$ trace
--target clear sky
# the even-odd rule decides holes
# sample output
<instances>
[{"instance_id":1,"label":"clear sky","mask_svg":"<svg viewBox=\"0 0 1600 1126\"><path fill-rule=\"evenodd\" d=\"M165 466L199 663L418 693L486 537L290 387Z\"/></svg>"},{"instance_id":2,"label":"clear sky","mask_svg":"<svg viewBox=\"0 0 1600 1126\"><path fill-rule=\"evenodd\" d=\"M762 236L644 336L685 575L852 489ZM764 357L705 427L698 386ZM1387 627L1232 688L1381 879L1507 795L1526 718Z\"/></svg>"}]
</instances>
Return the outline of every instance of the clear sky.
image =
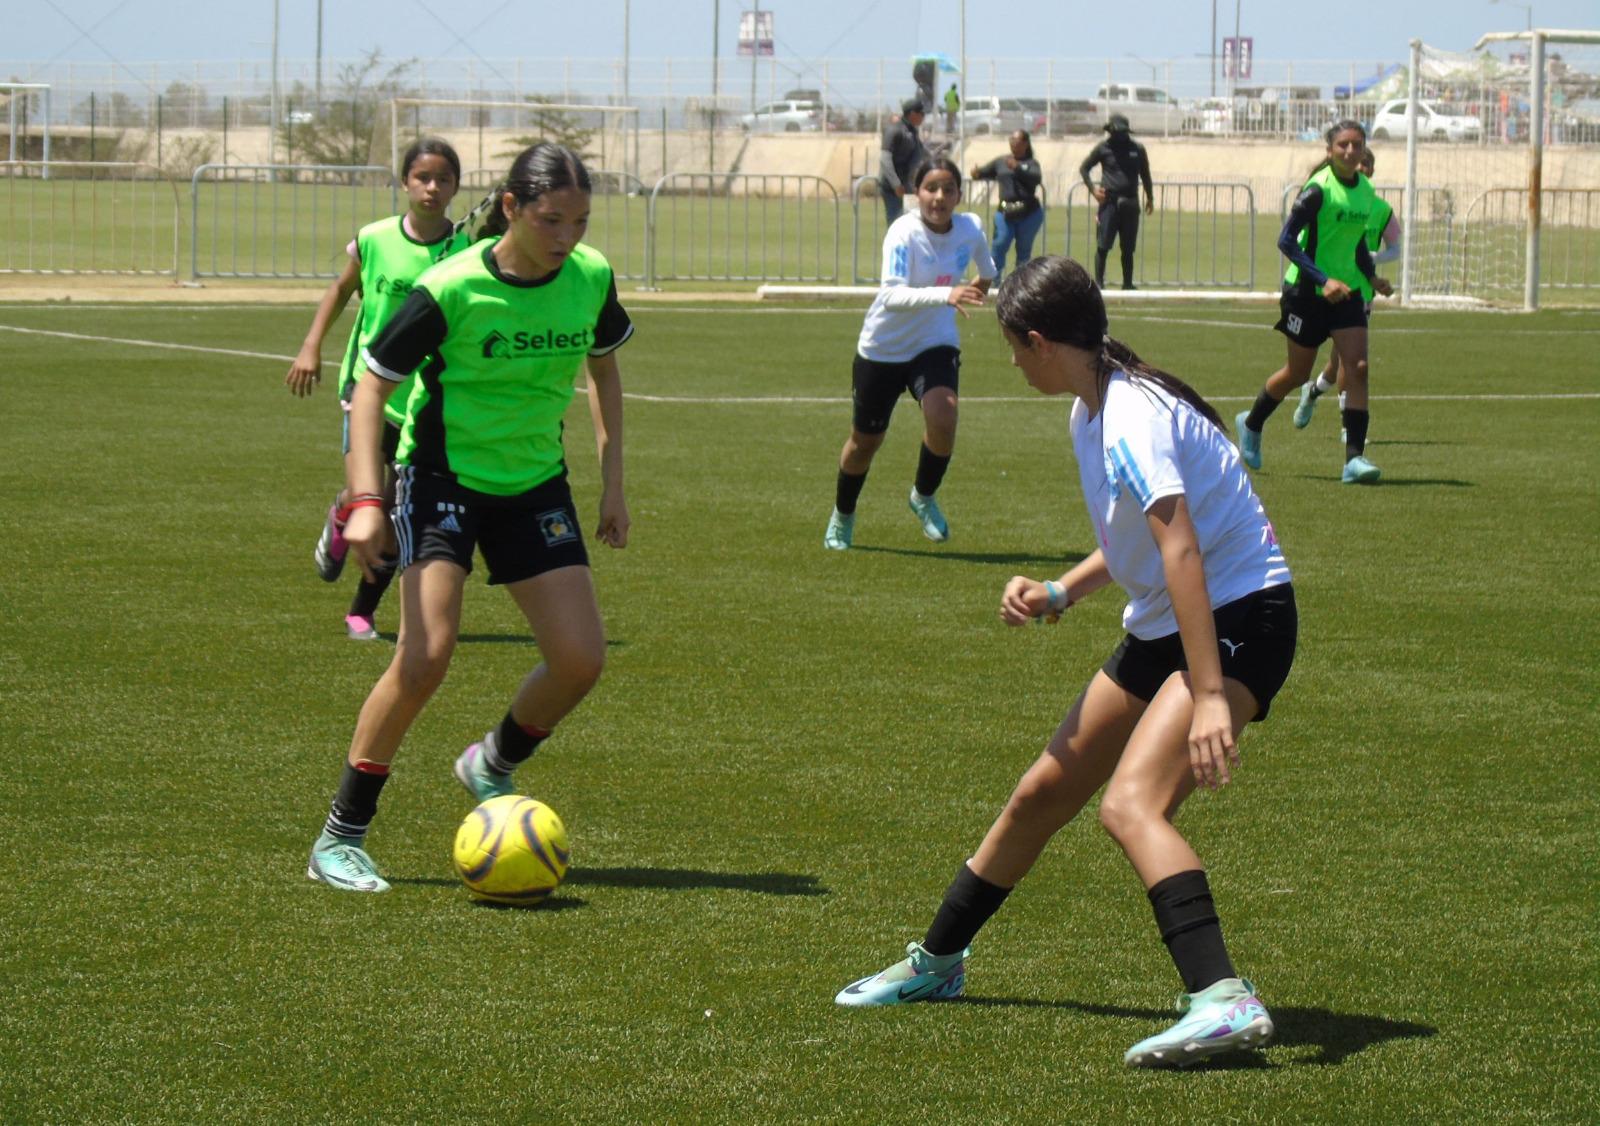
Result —
<instances>
[{"instance_id":1,"label":"clear sky","mask_svg":"<svg viewBox=\"0 0 1600 1126\"><path fill-rule=\"evenodd\" d=\"M1345 60L1370 64L1402 61L1412 36L1446 49L1465 50L1485 31L1522 29L1531 15L1541 28L1600 27L1600 5L1594 0L1345 0L1333 6L1270 0L966 0L968 57L1191 60L1208 55L1214 9L1220 37L1232 33L1237 8L1242 35L1254 37L1257 59ZM624 0L324 0L324 59L350 59L376 46L389 58L620 58L623 53ZM0 66L13 72L47 62L265 60L271 48L273 0L6 0L6 34L0 42ZM771 0L779 56L814 64L823 59L897 59L918 51L960 52L960 0ZM712 54L713 13L720 8L717 36L722 57L734 55L740 12L751 0L630 0L631 59L707 58ZM317 0L280 0L280 56L307 60L315 55ZM1309 10L1321 30L1314 36L1303 31Z\"/></svg>"}]
</instances>

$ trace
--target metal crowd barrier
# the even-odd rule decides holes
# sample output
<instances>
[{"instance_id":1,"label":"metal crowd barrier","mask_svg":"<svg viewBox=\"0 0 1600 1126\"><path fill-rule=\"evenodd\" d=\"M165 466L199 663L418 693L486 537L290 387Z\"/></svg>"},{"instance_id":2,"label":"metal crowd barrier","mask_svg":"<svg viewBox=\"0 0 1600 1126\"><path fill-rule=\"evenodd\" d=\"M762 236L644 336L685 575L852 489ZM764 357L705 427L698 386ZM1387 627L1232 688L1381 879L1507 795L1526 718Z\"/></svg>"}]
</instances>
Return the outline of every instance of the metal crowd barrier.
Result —
<instances>
[{"instance_id":1,"label":"metal crowd barrier","mask_svg":"<svg viewBox=\"0 0 1600 1126\"><path fill-rule=\"evenodd\" d=\"M134 162L0 161L0 190L5 230L0 239L0 273L35 274L102 274L178 276L181 221L180 197L176 183L157 166Z\"/></svg>"},{"instance_id":2,"label":"metal crowd barrier","mask_svg":"<svg viewBox=\"0 0 1600 1126\"><path fill-rule=\"evenodd\" d=\"M837 282L839 271L839 199L831 182L813 175L766 174L672 173L660 178L650 192L646 228L646 288L654 288L661 280L740 281Z\"/></svg>"},{"instance_id":3,"label":"metal crowd barrier","mask_svg":"<svg viewBox=\"0 0 1600 1126\"><path fill-rule=\"evenodd\" d=\"M379 166L357 166L203 164L195 170L191 183L191 269L193 277L324 279L338 276L346 259L343 249L363 225L399 211L400 188L389 169Z\"/></svg>"},{"instance_id":4,"label":"metal crowd barrier","mask_svg":"<svg viewBox=\"0 0 1600 1126\"><path fill-rule=\"evenodd\" d=\"M1256 211L1253 191L1248 184L1231 182L1155 183L1154 213L1141 216L1135 255L1135 280L1138 285L1163 288L1254 288ZM1068 187L1064 253L1092 266L1097 245L1098 205L1080 181ZM1120 276L1120 242L1112 251L1106 267L1107 281Z\"/></svg>"}]
</instances>

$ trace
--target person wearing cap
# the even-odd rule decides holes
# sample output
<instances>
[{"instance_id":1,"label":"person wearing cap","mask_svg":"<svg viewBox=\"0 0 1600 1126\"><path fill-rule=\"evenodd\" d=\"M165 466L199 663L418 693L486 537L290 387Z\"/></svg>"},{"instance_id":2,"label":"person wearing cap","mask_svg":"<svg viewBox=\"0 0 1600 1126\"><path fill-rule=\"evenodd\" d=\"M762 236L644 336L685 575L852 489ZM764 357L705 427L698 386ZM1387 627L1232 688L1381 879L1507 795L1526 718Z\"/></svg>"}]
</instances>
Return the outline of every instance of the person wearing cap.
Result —
<instances>
[{"instance_id":1,"label":"person wearing cap","mask_svg":"<svg viewBox=\"0 0 1600 1126\"><path fill-rule=\"evenodd\" d=\"M882 137L880 156L879 190L884 202L887 224L892 224L904 211L903 195L914 190L909 186L913 172L928 156L918 132L926 114L920 99L912 98L903 102L901 116L886 127Z\"/></svg>"},{"instance_id":2,"label":"person wearing cap","mask_svg":"<svg viewBox=\"0 0 1600 1126\"><path fill-rule=\"evenodd\" d=\"M1153 213L1153 189L1147 154L1144 146L1132 137L1128 119L1123 114L1112 114L1104 127L1107 137L1096 145L1080 166L1080 175L1099 206L1095 280L1103 289L1106 260L1114 242L1120 243L1124 290L1133 290L1133 263L1139 224L1138 185L1142 183L1145 196L1144 214ZM1100 183L1097 187L1089 177L1097 164L1100 168Z\"/></svg>"}]
</instances>

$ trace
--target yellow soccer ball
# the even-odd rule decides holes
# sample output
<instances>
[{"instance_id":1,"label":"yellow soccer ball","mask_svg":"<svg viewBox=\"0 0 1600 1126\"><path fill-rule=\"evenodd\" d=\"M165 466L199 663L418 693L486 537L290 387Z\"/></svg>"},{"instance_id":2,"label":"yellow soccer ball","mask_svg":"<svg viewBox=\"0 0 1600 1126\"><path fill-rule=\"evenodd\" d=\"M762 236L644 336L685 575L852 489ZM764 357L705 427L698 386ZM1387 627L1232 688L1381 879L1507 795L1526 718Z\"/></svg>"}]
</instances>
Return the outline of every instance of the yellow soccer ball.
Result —
<instances>
[{"instance_id":1,"label":"yellow soccer ball","mask_svg":"<svg viewBox=\"0 0 1600 1126\"><path fill-rule=\"evenodd\" d=\"M484 801L465 818L454 839L453 858L456 869L471 894L477 899L496 903L527 906L541 902L559 885L567 872L570 856L567 833L559 816L549 807L527 796L505 795Z\"/></svg>"}]
</instances>

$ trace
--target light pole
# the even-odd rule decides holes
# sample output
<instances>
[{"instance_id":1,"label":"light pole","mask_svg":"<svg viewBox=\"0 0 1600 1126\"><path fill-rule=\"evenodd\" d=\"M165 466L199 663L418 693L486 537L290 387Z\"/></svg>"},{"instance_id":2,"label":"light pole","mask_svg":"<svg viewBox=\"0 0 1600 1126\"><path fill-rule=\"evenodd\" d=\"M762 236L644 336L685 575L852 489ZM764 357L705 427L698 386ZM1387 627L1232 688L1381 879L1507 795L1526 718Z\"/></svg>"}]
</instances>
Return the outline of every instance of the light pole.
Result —
<instances>
[{"instance_id":1,"label":"light pole","mask_svg":"<svg viewBox=\"0 0 1600 1126\"><path fill-rule=\"evenodd\" d=\"M1527 15L1527 30L1531 32L1533 29L1533 8L1531 3L1521 3L1516 0L1490 0L1491 5L1504 2L1511 6L1518 7L1524 9Z\"/></svg>"},{"instance_id":2,"label":"light pole","mask_svg":"<svg viewBox=\"0 0 1600 1126\"><path fill-rule=\"evenodd\" d=\"M1126 56L1141 64L1146 66L1150 69L1151 75L1151 86L1156 85L1158 80L1158 71L1156 65L1131 52L1125 52Z\"/></svg>"},{"instance_id":3,"label":"light pole","mask_svg":"<svg viewBox=\"0 0 1600 1126\"><path fill-rule=\"evenodd\" d=\"M1210 60L1210 94L1213 98L1216 94L1216 88L1217 0L1212 0L1211 11Z\"/></svg>"},{"instance_id":4,"label":"light pole","mask_svg":"<svg viewBox=\"0 0 1600 1126\"><path fill-rule=\"evenodd\" d=\"M269 129L269 163L276 164L276 149L279 118L279 56L280 0L274 0L271 54L271 97Z\"/></svg>"}]
</instances>

